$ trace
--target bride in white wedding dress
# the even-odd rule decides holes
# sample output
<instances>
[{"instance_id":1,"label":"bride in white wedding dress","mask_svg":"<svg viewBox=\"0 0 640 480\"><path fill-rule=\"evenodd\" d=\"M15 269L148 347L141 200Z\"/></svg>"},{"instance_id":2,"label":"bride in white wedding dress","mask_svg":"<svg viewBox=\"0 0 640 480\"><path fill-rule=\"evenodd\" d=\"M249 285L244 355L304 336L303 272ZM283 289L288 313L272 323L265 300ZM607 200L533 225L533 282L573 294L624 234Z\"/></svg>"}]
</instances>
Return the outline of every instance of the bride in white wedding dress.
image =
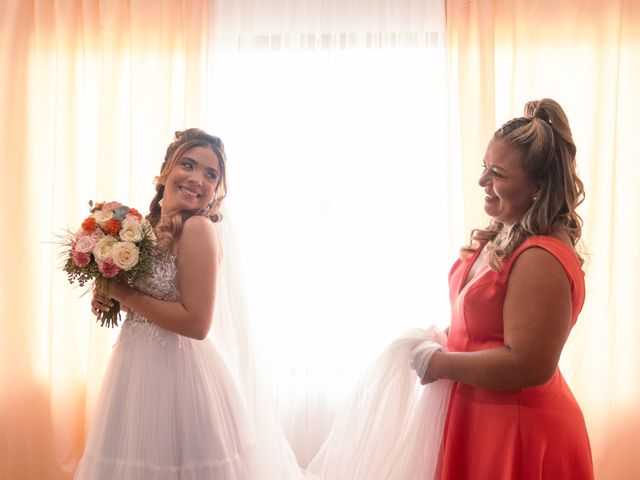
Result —
<instances>
[{"instance_id":1,"label":"bride in white wedding dress","mask_svg":"<svg viewBox=\"0 0 640 480\"><path fill-rule=\"evenodd\" d=\"M241 299L232 294L234 274L225 265L227 252L220 247L219 209L226 192L224 149L221 140L196 128L176 133L175 141L169 145L160 174L156 179L156 195L152 201L148 218L154 227L161 249L153 262L152 275L134 288L113 283L106 298L95 293L92 303L94 314L109 307L113 297L129 311L112 352L83 455L75 474L77 480L209 480L293 479L303 476L270 408L268 392L260 387ZM215 342L207 337L211 328Z\"/></svg>"}]
</instances>

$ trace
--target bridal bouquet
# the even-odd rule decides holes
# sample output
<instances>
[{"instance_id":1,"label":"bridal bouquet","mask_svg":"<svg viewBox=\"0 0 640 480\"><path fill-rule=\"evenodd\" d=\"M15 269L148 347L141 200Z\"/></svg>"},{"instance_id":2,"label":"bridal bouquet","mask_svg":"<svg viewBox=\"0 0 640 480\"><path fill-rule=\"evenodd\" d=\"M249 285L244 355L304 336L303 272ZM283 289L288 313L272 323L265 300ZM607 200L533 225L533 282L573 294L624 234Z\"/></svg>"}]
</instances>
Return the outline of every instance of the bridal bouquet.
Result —
<instances>
[{"instance_id":1,"label":"bridal bouquet","mask_svg":"<svg viewBox=\"0 0 640 480\"><path fill-rule=\"evenodd\" d=\"M90 215L83 221L80 229L75 234L70 233L63 238L64 258L64 269L71 284L78 283L81 287L91 280L100 291L107 292L109 281L119 281L131 285L149 275L156 240L151 226L136 209L123 205L118 202L106 202L94 204L90 201ZM97 320L104 326L117 326L120 316L120 305L116 300L110 310L99 313Z\"/></svg>"}]
</instances>

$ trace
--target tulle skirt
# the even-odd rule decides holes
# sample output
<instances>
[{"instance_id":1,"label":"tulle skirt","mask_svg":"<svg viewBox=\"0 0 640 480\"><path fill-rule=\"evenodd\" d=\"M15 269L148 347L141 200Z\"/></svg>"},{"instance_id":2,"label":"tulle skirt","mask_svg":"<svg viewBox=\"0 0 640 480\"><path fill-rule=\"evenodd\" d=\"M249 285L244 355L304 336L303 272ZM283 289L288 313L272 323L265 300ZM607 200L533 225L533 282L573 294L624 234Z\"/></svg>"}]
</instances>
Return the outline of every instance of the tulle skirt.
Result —
<instances>
[{"instance_id":1,"label":"tulle skirt","mask_svg":"<svg viewBox=\"0 0 640 480\"><path fill-rule=\"evenodd\" d=\"M443 379L421 387L414 371L410 367L410 360L415 347L425 341L433 342L432 350L437 347L443 333L433 327L428 330L411 330L388 346L386 350L373 362L354 388L342 410L338 414L330 434L306 471L317 478L329 480L431 480L435 476L451 390L452 382Z\"/></svg>"},{"instance_id":2,"label":"tulle skirt","mask_svg":"<svg viewBox=\"0 0 640 480\"><path fill-rule=\"evenodd\" d=\"M222 358L210 340L199 341L175 334L152 324L128 319L124 324L112 354L83 455L75 476L77 480L210 480L251 480L260 478L255 433L248 420L245 405Z\"/></svg>"}]
</instances>

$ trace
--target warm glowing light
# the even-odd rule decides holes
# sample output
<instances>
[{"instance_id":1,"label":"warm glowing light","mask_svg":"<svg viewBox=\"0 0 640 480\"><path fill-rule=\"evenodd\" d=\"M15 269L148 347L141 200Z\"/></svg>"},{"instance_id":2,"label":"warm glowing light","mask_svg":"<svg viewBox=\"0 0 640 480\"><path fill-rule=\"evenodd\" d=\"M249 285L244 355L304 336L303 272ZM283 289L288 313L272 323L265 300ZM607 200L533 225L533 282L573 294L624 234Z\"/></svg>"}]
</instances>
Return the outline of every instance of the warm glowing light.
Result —
<instances>
[{"instance_id":1,"label":"warm glowing light","mask_svg":"<svg viewBox=\"0 0 640 480\"><path fill-rule=\"evenodd\" d=\"M261 333L270 339L276 376L298 368L358 369L407 328L448 324L447 270L455 256L448 228L453 219L446 148L444 53L440 48L439 49L373 50L228 52L220 55L215 66L220 74L211 89L214 94L213 130L225 140L229 159L229 202L244 259L252 315Z\"/></svg>"}]
</instances>

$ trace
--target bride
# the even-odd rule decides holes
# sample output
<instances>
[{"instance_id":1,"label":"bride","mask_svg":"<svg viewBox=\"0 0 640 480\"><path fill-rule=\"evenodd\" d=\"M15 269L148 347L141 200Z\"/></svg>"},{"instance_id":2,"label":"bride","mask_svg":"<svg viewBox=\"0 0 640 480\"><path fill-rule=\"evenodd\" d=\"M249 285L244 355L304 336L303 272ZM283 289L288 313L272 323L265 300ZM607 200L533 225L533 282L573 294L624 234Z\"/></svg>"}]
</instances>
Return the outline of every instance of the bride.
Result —
<instances>
[{"instance_id":1,"label":"bride","mask_svg":"<svg viewBox=\"0 0 640 480\"><path fill-rule=\"evenodd\" d=\"M230 294L234 273L225 265L228 252L221 249L220 206L226 193L225 154L221 140L196 128L176 133L175 140L169 146L156 183L156 194L151 203L148 219L154 228L160 247L149 278L132 288L116 283L112 284L106 297L94 292L92 307L95 314L108 309L114 298L129 311L112 353L83 456L76 471L75 479L188 480L221 479L237 480L297 478L301 473L273 415L264 415L269 408L268 397L259 386L242 304ZM211 328L217 343L207 337Z\"/></svg>"}]
</instances>

